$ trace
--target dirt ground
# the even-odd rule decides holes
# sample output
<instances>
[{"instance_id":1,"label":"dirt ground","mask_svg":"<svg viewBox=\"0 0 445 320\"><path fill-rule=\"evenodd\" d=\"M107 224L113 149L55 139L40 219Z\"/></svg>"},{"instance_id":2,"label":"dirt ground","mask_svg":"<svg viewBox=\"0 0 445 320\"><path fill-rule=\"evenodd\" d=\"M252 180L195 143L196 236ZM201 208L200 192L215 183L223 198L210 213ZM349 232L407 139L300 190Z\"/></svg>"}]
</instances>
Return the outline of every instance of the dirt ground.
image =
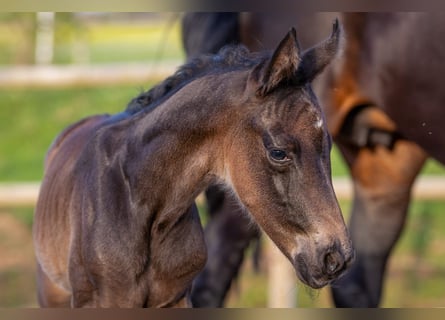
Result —
<instances>
[{"instance_id":1,"label":"dirt ground","mask_svg":"<svg viewBox=\"0 0 445 320\"><path fill-rule=\"evenodd\" d=\"M36 306L34 270L34 254L32 245L31 232L30 228L7 212L0 211L0 307L31 307Z\"/></svg>"}]
</instances>

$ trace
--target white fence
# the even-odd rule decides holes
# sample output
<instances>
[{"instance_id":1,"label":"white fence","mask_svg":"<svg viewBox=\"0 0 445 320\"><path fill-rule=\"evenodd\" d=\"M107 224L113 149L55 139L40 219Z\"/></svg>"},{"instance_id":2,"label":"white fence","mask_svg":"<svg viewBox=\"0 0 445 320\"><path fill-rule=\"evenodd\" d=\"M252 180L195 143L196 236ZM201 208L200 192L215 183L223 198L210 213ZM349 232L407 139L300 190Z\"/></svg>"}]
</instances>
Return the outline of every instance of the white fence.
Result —
<instances>
[{"instance_id":1,"label":"white fence","mask_svg":"<svg viewBox=\"0 0 445 320\"><path fill-rule=\"evenodd\" d=\"M38 182L30 182L26 183L0 183L0 206L6 207L17 206L32 206L35 204L38 194L40 183ZM445 199L445 177L422 176L417 179L414 185L412 194L413 199L422 200L436 200ZM333 182L337 197L341 200L348 200L352 199L352 193L353 187L350 178L334 178Z\"/></svg>"},{"instance_id":2,"label":"white fence","mask_svg":"<svg viewBox=\"0 0 445 320\"><path fill-rule=\"evenodd\" d=\"M25 87L47 87L51 88L62 87L70 87L78 85L87 86L118 84L131 82L143 84L150 79L158 80L163 79L174 72L181 63L180 61L155 61L153 62L101 64L88 65L90 64L60 65L46 65L26 66L0 67L0 88Z\"/></svg>"}]
</instances>

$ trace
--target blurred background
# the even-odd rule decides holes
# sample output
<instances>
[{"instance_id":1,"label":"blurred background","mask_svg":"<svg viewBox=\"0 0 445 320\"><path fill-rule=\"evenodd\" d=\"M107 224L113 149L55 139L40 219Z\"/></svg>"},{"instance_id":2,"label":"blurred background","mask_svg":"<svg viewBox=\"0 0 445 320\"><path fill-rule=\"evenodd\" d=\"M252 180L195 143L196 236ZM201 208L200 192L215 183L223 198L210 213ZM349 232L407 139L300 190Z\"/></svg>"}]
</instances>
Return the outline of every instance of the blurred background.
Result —
<instances>
[{"instance_id":1,"label":"blurred background","mask_svg":"<svg viewBox=\"0 0 445 320\"><path fill-rule=\"evenodd\" d=\"M115 113L123 110L132 98L172 73L185 60L181 42L180 13L0 13L0 307L36 307L34 271L34 256L31 238L31 231L35 198L43 172L43 162L47 148L59 132L68 125L88 115L103 113ZM383 307L428 307L443 306L445 301L445 199L427 196L428 199L418 198L411 206L407 225L391 259L383 297ZM246 259L243 271L231 290L227 307L266 307L268 296L268 255L264 255L259 272L253 272L252 259ZM312 290L301 285L295 280L297 307L332 307L329 289ZM348 173L338 152L334 147L332 158L334 179L345 179ZM445 177L445 169L432 160L423 169L423 176ZM350 208L349 196L338 194L346 219Z\"/></svg>"}]
</instances>

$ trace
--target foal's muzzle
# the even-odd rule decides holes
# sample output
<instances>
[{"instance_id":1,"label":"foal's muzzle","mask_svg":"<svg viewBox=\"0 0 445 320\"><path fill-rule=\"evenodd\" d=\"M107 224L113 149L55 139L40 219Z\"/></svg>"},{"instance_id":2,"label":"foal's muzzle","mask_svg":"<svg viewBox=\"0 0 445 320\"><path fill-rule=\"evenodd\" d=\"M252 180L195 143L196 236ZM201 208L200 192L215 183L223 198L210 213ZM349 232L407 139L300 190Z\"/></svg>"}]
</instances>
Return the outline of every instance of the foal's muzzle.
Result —
<instances>
[{"instance_id":1,"label":"foal's muzzle","mask_svg":"<svg viewBox=\"0 0 445 320\"><path fill-rule=\"evenodd\" d=\"M351 264L354 259L354 251L350 245L344 248L338 244L336 244L327 248L317 250L316 257L311 259L309 255L302 252L296 255L294 265L297 270L297 273L302 281L313 288L317 289L325 286L342 275Z\"/></svg>"}]
</instances>

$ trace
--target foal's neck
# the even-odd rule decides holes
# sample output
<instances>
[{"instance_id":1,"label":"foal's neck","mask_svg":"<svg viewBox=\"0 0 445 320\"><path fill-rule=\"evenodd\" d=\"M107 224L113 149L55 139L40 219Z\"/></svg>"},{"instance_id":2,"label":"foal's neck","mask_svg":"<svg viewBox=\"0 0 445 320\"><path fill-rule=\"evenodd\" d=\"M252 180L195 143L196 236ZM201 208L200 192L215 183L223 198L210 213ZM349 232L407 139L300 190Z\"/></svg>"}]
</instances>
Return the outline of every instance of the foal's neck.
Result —
<instances>
[{"instance_id":1,"label":"foal's neck","mask_svg":"<svg viewBox=\"0 0 445 320\"><path fill-rule=\"evenodd\" d=\"M215 76L219 80L211 79L198 80L181 90L156 109L140 116L134 127L134 139L138 141L138 149L135 156L140 158L139 162L131 161L140 164L134 173L144 188L135 188L135 190L153 190L150 195L140 194L147 201L160 206L171 214L176 211L185 209L190 206L196 196L202 191L217 177L222 175L224 171L224 148L226 137L231 126L237 119L237 109L234 103L230 101L234 95L238 94L232 85L228 85L221 76Z\"/></svg>"}]
</instances>

